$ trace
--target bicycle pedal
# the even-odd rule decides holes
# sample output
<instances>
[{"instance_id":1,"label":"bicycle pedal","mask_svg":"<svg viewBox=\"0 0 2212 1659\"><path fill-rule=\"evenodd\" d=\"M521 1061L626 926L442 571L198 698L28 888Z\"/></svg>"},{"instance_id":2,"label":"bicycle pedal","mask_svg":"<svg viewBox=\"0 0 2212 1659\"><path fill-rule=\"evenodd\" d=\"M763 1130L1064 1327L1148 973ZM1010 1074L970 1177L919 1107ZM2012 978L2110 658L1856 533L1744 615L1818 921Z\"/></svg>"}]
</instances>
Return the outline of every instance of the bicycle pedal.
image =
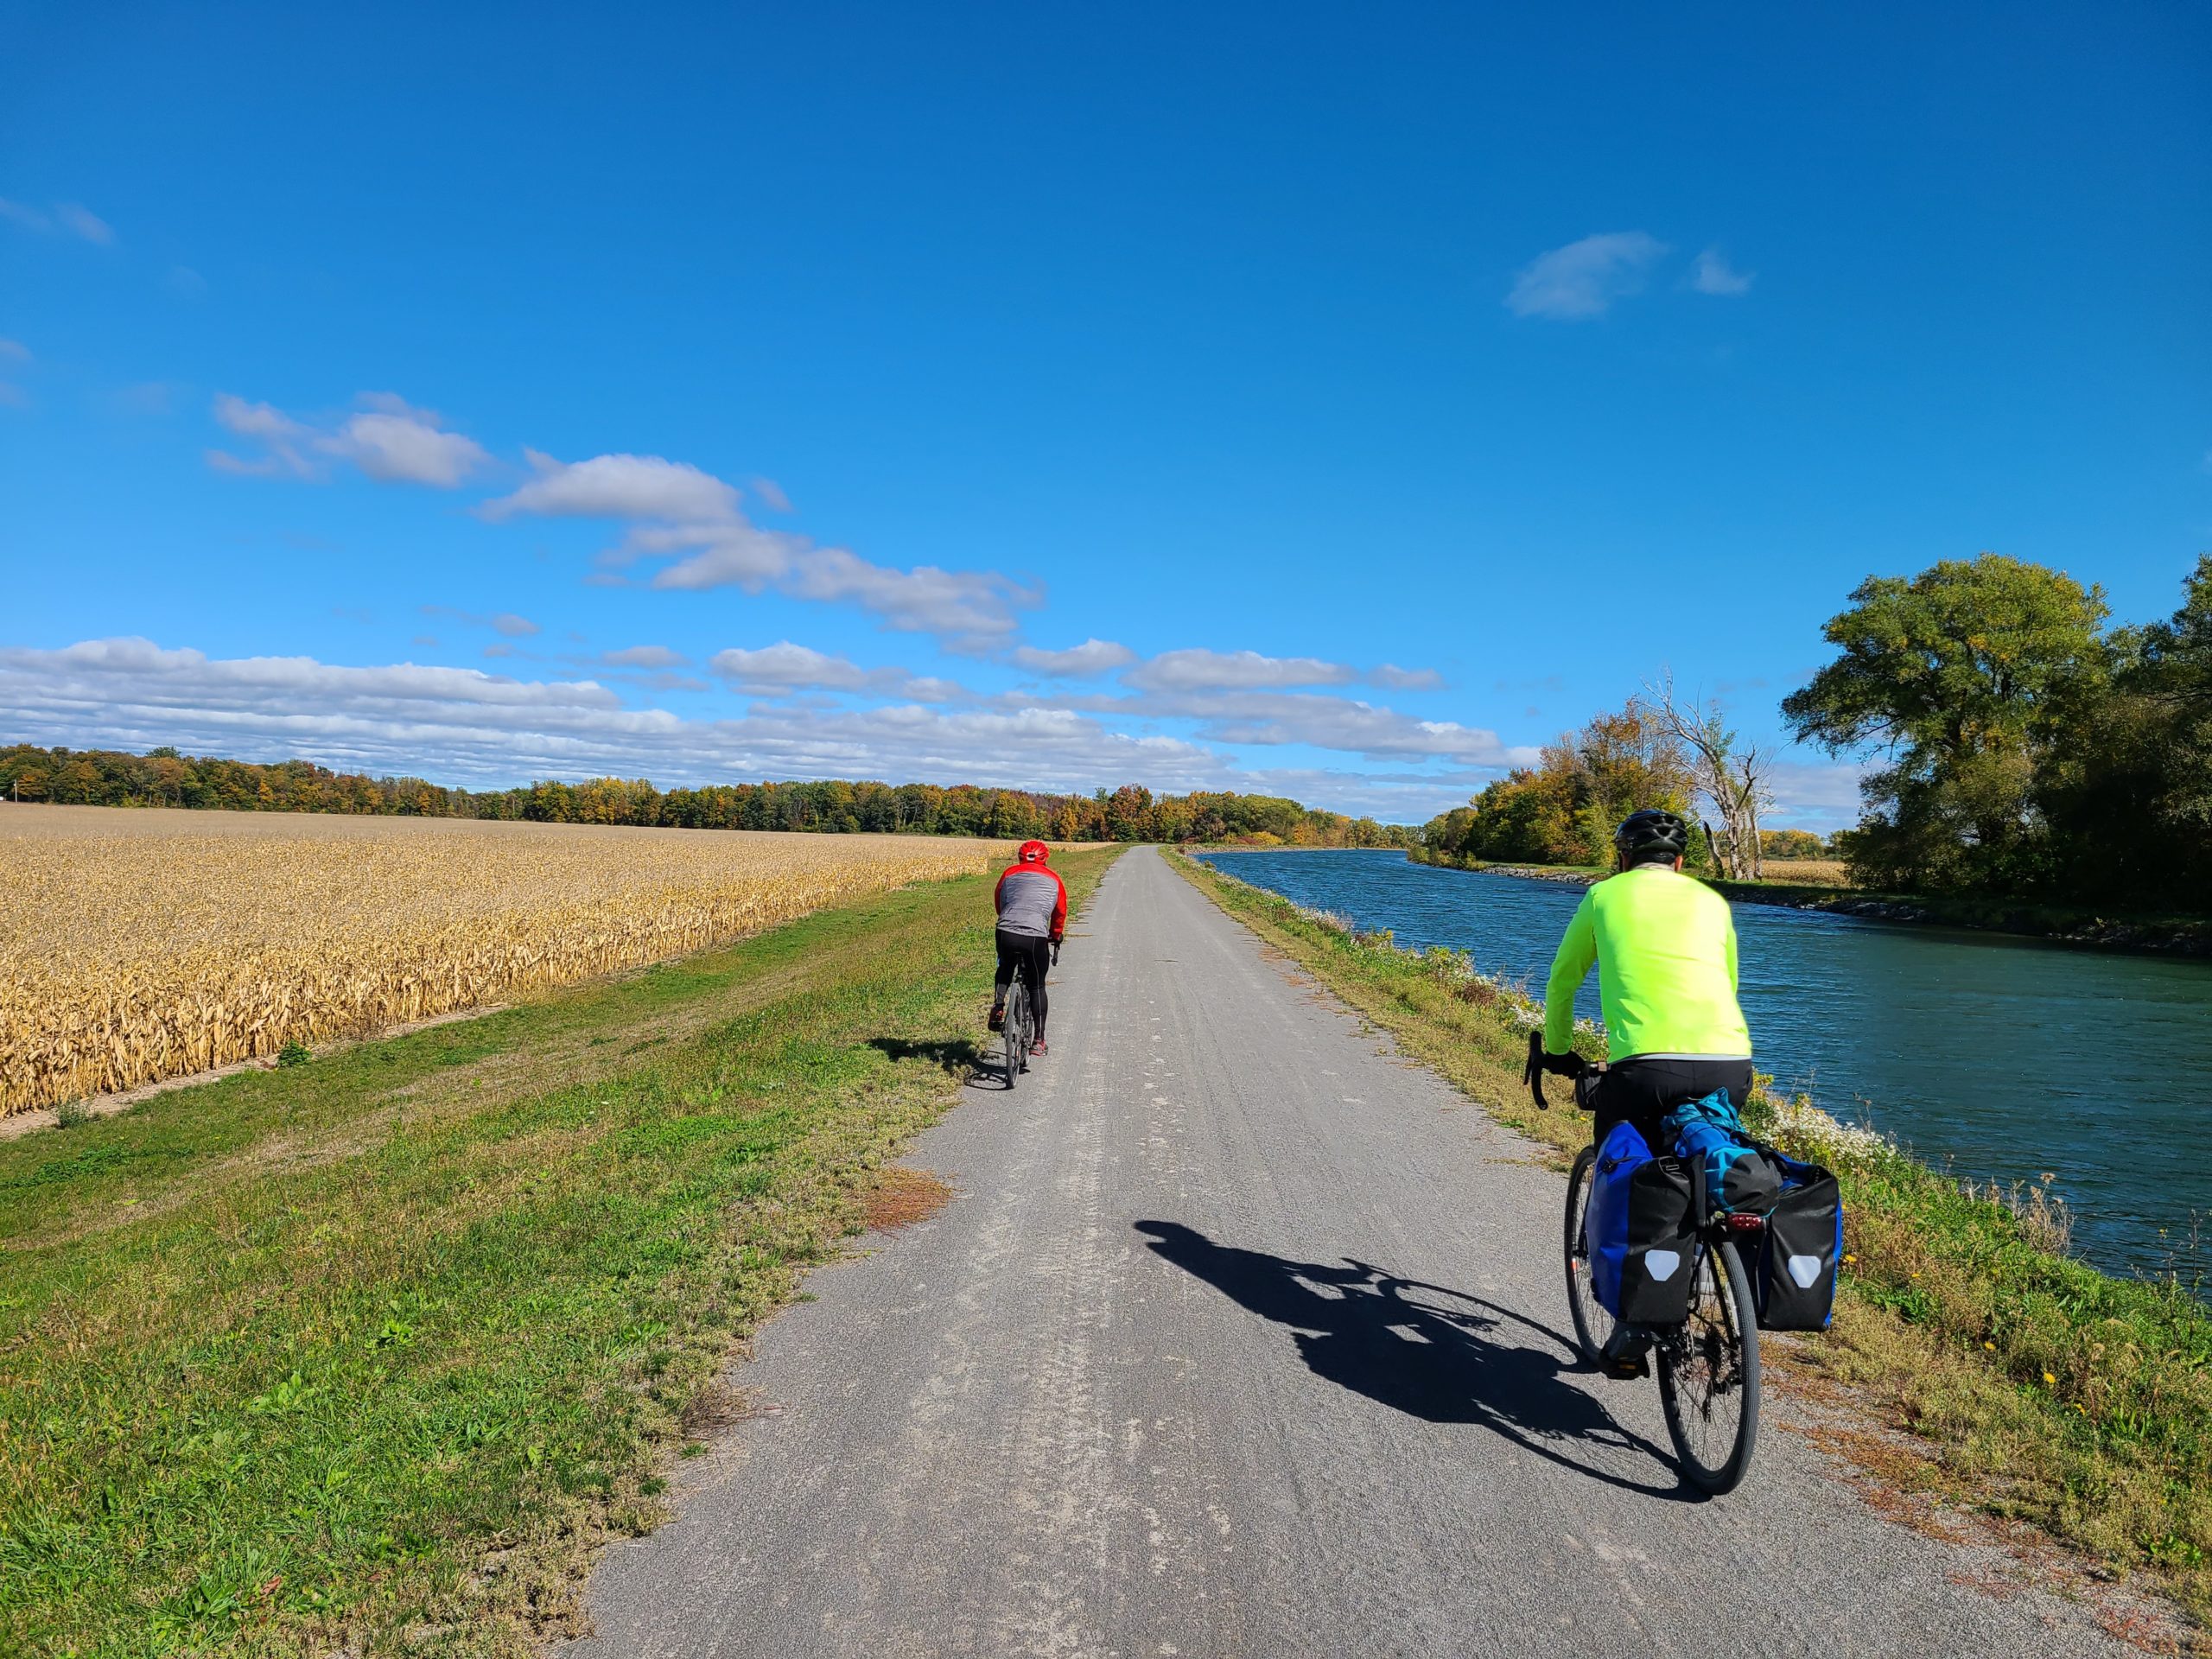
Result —
<instances>
[{"instance_id":1,"label":"bicycle pedal","mask_svg":"<svg viewBox=\"0 0 2212 1659\"><path fill-rule=\"evenodd\" d=\"M1618 1325L1599 1357L1598 1369L1607 1376L1630 1380L1649 1376L1649 1355L1653 1344L1653 1335L1644 1328L1630 1325Z\"/></svg>"}]
</instances>

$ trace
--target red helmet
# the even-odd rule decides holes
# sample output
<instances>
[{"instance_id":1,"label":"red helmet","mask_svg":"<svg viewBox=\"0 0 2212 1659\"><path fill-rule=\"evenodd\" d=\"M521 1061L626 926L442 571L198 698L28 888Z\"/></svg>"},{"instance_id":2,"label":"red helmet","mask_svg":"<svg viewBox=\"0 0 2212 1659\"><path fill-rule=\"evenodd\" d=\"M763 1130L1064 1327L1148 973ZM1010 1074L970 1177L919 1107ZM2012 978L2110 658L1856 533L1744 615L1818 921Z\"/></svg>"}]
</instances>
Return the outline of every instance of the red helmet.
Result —
<instances>
[{"instance_id":1,"label":"red helmet","mask_svg":"<svg viewBox=\"0 0 2212 1659\"><path fill-rule=\"evenodd\" d=\"M1018 862L1024 864L1044 863L1049 859L1049 848L1042 841L1032 840L1023 842L1018 851Z\"/></svg>"}]
</instances>

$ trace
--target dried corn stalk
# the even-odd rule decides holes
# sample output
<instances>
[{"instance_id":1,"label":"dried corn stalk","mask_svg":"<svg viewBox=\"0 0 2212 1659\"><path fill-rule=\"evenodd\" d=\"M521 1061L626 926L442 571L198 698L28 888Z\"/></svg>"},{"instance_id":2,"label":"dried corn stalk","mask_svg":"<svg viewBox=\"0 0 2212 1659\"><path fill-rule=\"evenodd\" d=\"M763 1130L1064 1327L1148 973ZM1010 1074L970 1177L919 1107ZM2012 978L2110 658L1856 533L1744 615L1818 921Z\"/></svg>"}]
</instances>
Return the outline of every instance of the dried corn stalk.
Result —
<instances>
[{"instance_id":1,"label":"dried corn stalk","mask_svg":"<svg viewBox=\"0 0 2212 1659\"><path fill-rule=\"evenodd\" d=\"M8 920L0 969L0 1115L276 1053L286 1044L361 1034L675 956L906 882L984 870L1002 850L995 843L892 836L794 835L401 819L11 806L0 809L0 910Z\"/></svg>"}]
</instances>

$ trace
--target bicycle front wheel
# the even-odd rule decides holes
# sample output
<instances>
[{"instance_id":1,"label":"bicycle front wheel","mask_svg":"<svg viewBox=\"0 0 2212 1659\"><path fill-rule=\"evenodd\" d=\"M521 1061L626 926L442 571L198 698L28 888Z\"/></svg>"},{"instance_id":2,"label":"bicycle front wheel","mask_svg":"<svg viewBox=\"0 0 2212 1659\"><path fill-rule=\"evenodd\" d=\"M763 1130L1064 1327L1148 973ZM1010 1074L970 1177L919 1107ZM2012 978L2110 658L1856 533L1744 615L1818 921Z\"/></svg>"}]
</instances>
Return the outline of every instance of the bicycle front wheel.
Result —
<instances>
[{"instance_id":1,"label":"bicycle front wheel","mask_svg":"<svg viewBox=\"0 0 2212 1659\"><path fill-rule=\"evenodd\" d=\"M1564 1256L1568 1301L1576 1344L1584 1362L1595 1367L1615 1323L1597 1298L1586 1235L1587 1210L1594 1182L1596 1148L1587 1147L1580 1154L1570 1173L1564 1221Z\"/></svg>"},{"instance_id":2,"label":"bicycle front wheel","mask_svg":"<svg viewBox=\"0 0 2212 1659\"><path fill-rule=\"evenodd\" d=\"M1716 1497L1734 1489L1749 1471L1758 1433L1761 1381L1756 1313L1748 1274L1732 1242L1725 1240L1700 1252L1688 1318L1682 1325L1663 1334L1658 1344L1658 1379L1667 1426L1685 1475L1694 1485Z\"/></svg>"}]
</instances>

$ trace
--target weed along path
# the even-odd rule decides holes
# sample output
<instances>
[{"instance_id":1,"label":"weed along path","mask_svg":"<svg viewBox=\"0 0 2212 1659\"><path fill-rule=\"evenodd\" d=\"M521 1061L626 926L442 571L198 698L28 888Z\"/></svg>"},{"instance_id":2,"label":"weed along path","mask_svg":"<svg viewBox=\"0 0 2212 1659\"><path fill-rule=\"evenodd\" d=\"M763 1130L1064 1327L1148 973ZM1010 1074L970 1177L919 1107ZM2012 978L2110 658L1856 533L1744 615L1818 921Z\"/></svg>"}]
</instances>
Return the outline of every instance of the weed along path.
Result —
<instances>
[{"instance_id":1,"label":"weed along path","mask_svg":"<svg viewBox=\"0 0 2212 1659\"><path fill-rule=\"evenodd\" d=\"M1675 1476L1653 1383L1601 1382L1572 1363L1556 1249L1561 1185L1517 1140L1276 959L1148 849L1109 870L1053 982L1052 1053L1010 1095L978 1084L909 1155L951 1185L950 1205L809 1282L815 1299L776 1319L722 1386L741 1409L674 1478L672 1522L602 1557L588 1594L596 1636L564 1651L583 1656L1588 1654L2067 1654L2113 1651L2093 1606L2049 1594L2001 1549L1942 1541L1881 1517L1773 1402L1752 1480L1729 1499L1696 1502Z\"/></svg>"}]
</instances>

